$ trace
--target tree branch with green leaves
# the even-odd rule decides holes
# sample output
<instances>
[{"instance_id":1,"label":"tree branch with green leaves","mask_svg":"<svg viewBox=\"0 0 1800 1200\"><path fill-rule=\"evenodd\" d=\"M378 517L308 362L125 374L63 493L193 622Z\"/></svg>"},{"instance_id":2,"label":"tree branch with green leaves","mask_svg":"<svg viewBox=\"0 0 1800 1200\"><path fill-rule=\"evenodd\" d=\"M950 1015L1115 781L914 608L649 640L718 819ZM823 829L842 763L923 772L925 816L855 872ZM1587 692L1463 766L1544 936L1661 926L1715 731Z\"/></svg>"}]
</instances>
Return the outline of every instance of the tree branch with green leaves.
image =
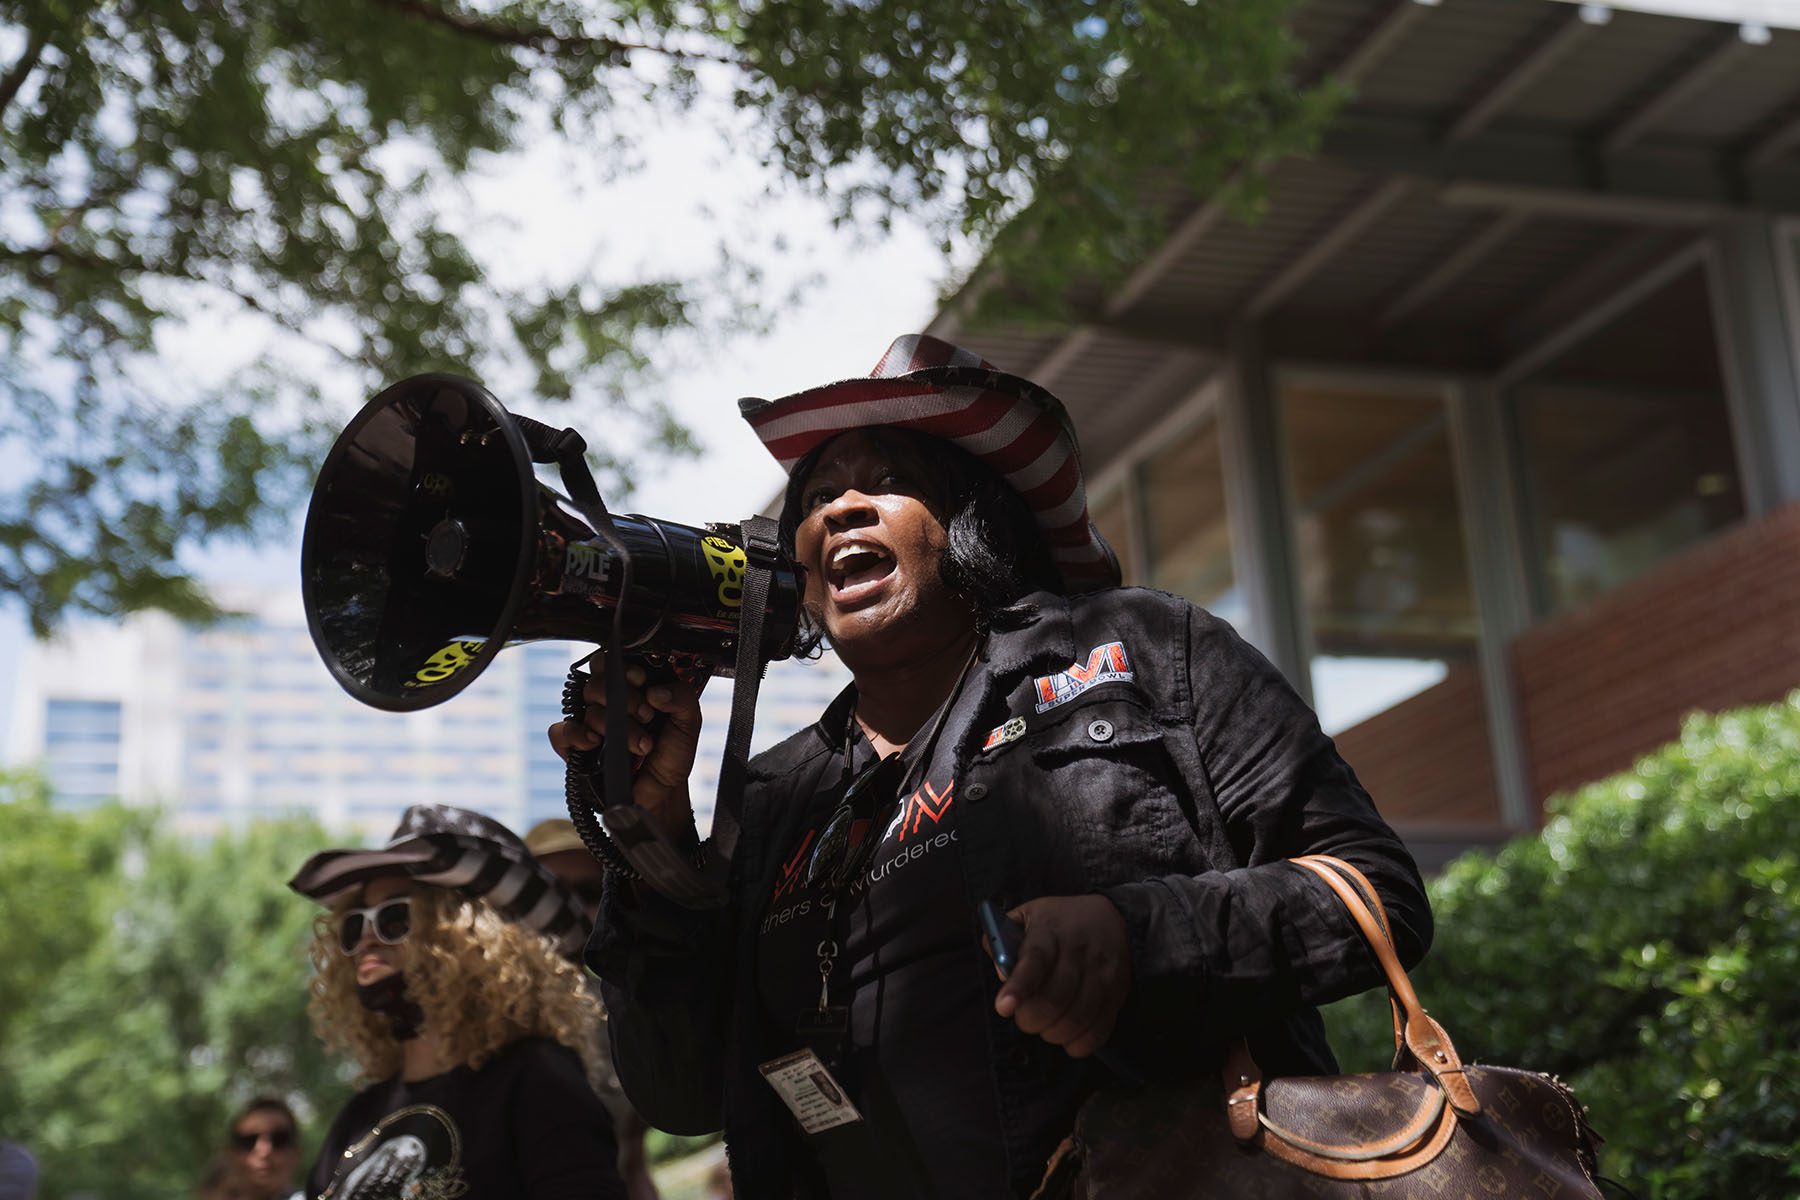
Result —
<instances>
[{"instance_id":1,"label":"tree branch with green leaves","mask_svg":"<svg viewBox=\"0 0 1800 1200\"><path fill-rule=\"evenodd\" d=\"M720 121L731 144L784 182L822 195L834 220L878 232L896 218L927 223L948 244L966 239L1005 286L991 290L990 314L1050 321L1066 294L1119 277L1167 225L1166 202L1218 187L1234 170L1303 146L1323 111L1320 95L1292 83L1287 0L1168 0L1108 7L1072 0L727 3L660 0L272 0L187 4L148 0L0 0L0 119L0 458L32 467L0 485L0 587L24 599L35 628L50 630L70 611L121 612L148 605L204 616L204 597L182 570L182 551L209 538L266 536L301 499L324 437L366 395L405 373L444 369L527 390L585 420L606 413L621 433L601 471L615 489L633 467L693 445L648 387L672 347L763 324L773 303L720 228L720 268L604 280L572 263L562 276L494 286L462 185L480 167L546 136L610 161L650 119ZM271 341L248 377L197 388L164 348L174 332L226 317L220 303L257 316ZM224 452L227 429L242 479L177 488L166 474ZM70 487L123 474L133 532L103 528L122 514ZM62 418L63 440L44 455L27 414L45 406ZM617 231L632 249L656 244L655 228ZM54 534L36 528L36 508L57 514ZM143 440L121 447L108 433L125 427Z\"/></svg>"}]
</instances>

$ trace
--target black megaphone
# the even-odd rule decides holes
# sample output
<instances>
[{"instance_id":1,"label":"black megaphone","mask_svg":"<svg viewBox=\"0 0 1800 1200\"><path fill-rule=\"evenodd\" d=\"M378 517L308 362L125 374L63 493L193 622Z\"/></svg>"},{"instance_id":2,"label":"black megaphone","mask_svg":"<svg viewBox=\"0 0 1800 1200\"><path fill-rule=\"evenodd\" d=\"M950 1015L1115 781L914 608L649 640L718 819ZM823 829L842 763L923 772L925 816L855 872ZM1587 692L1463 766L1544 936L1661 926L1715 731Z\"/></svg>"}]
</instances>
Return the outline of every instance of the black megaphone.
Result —
<instances>
[{"instance_id":1,"label":"black megaphone","mask_svg":"<svg viewBox=\"0 0 1800 1200\"><path fill-rule=\"evenodd\" d=\"M610 517L632 564L629 594L622 595L621 557L564 497L536 480L526 436L547 428L510 414L484 387L454 375L418 375L391 386L370 401L339 436L320 471L308 513L302 548L303 597L313 641L334 677L352 697L382 710L411 711L441 703L466 687L504 646L549 638L607 645L613 616L623 616L626 652L730 675L735 661L745 577L753 553L774 573L762 624L761 660L787 657L793 646L798 610L798 574L784 556L745 548L734 525L697 528L637 515Z\"/></svg>"},{"instance_id":2,"label":"black megaphone","mask_svg":"<svg viewBox=\"0 0 1800 1200\"><path fill-rule=\"evenodd\" d=\"M314 644L334 678L354 698L385 711L414 711L443 702L469 685L504 646L551 638L597 644L610 657L609 672L628 654L693 681L711 674L736 675L793 653L802 588L796 567L774 544L771 523L694 527L637 515L610 515L593 487L580 436L508 412L484 387L458 375L432 374L410 377L380 392L350 421L327 456L315 485L302 543L302 596ZM557 463L572 500L538 482L532 463ZM607 824L631 857L626 817L607 805ZM746 592L767 594L759 612L745 613ZM740 646L740 633L749 630L754 644ZM767 578L747 588L753 573Z\"/></svg>"}]
</instances>

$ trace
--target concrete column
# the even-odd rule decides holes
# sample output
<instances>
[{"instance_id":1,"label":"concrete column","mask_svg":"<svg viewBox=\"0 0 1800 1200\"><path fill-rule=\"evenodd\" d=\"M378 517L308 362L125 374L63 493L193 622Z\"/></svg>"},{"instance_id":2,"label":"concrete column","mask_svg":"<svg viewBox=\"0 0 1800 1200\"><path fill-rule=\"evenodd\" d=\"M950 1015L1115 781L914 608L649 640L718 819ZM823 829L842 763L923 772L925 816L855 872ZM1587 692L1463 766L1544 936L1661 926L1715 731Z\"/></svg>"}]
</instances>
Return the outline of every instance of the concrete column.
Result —
<instances>
[{"instance_id":1,"label":"concrete column","mask_svg":"<svg viewBox=\"0 0 1800 1200\"><path fill-rule=\"evenodd\" d=\"M1512 640L1530 626L1532 619L1513 443L1506 429L1498 389L1484 383L1453 387L1448 398L1451 436L1471 579L1482 633L1479 656L1487 728L1495 766L1495 782L1502 824L1511 832L1534 829L1539 809L1531 791L1528 754L1512 671L1510 649Z\"/></svg>"},{"instance_id":2,"label":"concrete column","mask_svg":"<svg viewBox=\"0 0 1800 1200\"><path fill-rule=\"evenodd\" d=\"M1246 323L1233 333L1219 414L1223 469L1236 572L1252 617L1252 629L1246 634L1284 674L1310 704L1312 692L1286 483L1286 453L1265 351L1256 326Z\"/></svg>"},{"instance_id":3,"label":"concrete column","mask_svg":"<svg viewBox=\"0 0 1800 1200\"><path fill-rule=\"evenodd\" d=\"M1774 221L1765 216L1747 216L1718 226L1709 271L1721 357L1725 372L1735 441L1748 513L1753 517L1800 498L1800 380L1796 377L1795 314L1787 308L1796 297L1784 296L1782 256L1796 253L1789 239L1781 237ZM1793 264L1786 265L1787 278L1792 278Z\"/></svg>"}]
</instances>

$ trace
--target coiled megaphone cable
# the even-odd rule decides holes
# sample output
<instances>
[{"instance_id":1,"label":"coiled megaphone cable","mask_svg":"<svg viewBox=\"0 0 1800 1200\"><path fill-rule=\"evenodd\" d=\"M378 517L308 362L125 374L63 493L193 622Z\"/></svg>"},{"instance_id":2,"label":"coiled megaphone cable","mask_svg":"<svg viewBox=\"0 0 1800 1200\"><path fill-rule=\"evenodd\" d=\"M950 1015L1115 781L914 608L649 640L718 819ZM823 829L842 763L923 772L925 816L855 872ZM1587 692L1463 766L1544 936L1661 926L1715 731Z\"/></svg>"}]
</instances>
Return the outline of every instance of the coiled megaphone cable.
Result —
<instances>
[{"instance_id":1,"label":"coiled megaphone cable","mask_svg":"<svg viewBox=\"0 0 1800 1200\"><path fill-rule=\"evenodd\" d=\"M603 802L591 783L592 777L603 769L599 751L570 749L566 758L564 798L571 820L588 851L609 870L616 872L624 879L635 881L643 877L629 862L595 817ZM585 686L592 676L572 666L562 691L561 706L565 721L582 722L585 705Z\"/></svg>"}]
</instances>

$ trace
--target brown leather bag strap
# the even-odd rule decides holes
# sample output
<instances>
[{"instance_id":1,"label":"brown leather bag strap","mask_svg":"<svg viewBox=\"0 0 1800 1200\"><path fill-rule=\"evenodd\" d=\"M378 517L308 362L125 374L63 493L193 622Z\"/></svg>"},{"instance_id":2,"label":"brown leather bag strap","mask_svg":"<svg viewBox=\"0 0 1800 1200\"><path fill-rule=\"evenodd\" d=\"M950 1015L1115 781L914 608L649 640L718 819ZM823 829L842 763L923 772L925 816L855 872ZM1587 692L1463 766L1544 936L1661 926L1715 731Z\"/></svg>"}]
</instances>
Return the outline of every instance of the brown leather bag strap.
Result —
<instances>
[{"instance_id":1,"label":"brown leather bag strap","mask_svg":"<svg viewBox=\"0 0 1800 1200\"><path fill-rule=\"evenodd\" d=\"M1259 1129L1260 1093L1262 1083L1261 1072L1249 1050L1246 1039L1239 1035L1226 1045L1225 1058L1221 1068L1225 1092L1228 1127L1238 1142L1248 1143L1257 1136Z\"/></svg>"},{"instance_id":2,"label":"brown leather bag strap","mask_svg":"<svg viewBox=\"0 0 1800 1200\"><path fill-rule=\"evenodd\" d=\"M1311 855L1288 860L1319 877L1342 903L1380 964L1388 986L1397 1049L1396 1066L1406 1056L1434 1078L1453 1109L1466 1116L1480 1113L1481 1106L1463 1075L1463 1065L1447 1033L1423 1008L1400 961L1392 940L1391 927L1376 889L1357 867L1333 856ZM1222 1069L1228 1121L1232 1134L1242 1143L1252 1142L1265 1122L1261 1119L1262 1074L1242 1036L1228 1043Z\"/></svg>"},{"instance_id":3,"label":"brown leather bag strap","mask_svg":"<svg viewBox=\"0 0 1800 1200\"><path fill-rule=\"evenodd\" d=\"M1316 855L1291 859L1292 863L1319 876L1336 894L1356 924L1381 966L1390 992L1402 1009L1407 1020L1423 1015L1424 1010L1399 960L1391 938L1385 912L1372 886L1358 869L1344 861L1329 856Z\"/></svg>"},{"instance_id":4,"label":"brown leather bag strap","mask_svg":"<svg viewBox=\"0 0 1800 1200\"><path fill-rule=\"evenodd\" d=\"M1335 863L1352 877L1365 904L1379 923L1382 936L1391 949L1393 943L1391 926L1379 897L1373 887L1357 868L1345 861L1326 856L1307 856ZM1399 1000L1390 992L1390 1010L1395 1054L1392 1065L1396 1067L1402 1062L1405 1051L1404 1032L1405 1020Z\"/></svg>"},{"instance_id":5,"label":"brown leather bag strap","mask_svg":"<svg viewBox=\"0 0 1800 1200\"><path fill-rule=\"evenodd\" d=\"M1377 892L1357 868L1332 856L1314 855L1289 860L1321 878L1344 905L1377 958L1402 1024L1399 1033L1408 1052L1419 1067L1432 1075L1458 1113L1470 1115L1480 1112L1480 1104L1463 1075L1463 1065L1446 1031L1424 1010L1399 959L1388 931L1388 923Z\"/></svg>"}]
</instances>

